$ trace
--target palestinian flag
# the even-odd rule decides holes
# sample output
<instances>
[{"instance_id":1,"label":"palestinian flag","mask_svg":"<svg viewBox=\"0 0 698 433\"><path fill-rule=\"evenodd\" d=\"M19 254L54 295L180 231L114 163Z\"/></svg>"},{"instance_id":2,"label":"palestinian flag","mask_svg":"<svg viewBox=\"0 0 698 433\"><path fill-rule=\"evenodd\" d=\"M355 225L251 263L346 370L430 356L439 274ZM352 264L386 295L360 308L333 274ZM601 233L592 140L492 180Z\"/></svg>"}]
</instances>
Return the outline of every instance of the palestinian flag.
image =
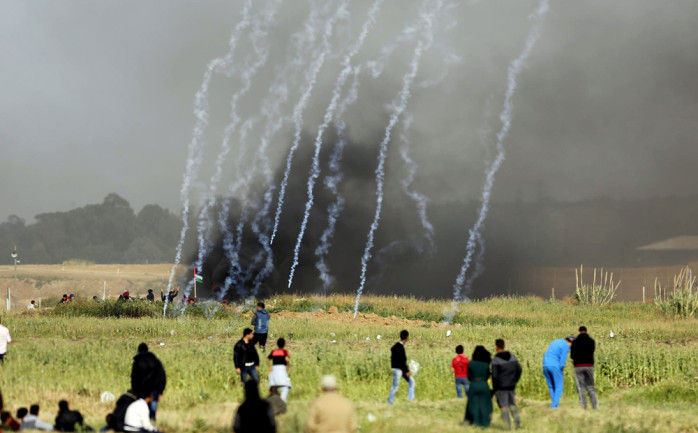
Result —
<instances>
[{"instance_id":1,"label":"palestinian flag","mask_svg":"<svg viewBox=\"0 0 698 433\"><path fill-rule=\"evenodd\" d=\"M203 283L203 276L201 274L197 274L196 269L194 269L194 273L195 281L198 283Z\"/></svg>"}]
</instances>

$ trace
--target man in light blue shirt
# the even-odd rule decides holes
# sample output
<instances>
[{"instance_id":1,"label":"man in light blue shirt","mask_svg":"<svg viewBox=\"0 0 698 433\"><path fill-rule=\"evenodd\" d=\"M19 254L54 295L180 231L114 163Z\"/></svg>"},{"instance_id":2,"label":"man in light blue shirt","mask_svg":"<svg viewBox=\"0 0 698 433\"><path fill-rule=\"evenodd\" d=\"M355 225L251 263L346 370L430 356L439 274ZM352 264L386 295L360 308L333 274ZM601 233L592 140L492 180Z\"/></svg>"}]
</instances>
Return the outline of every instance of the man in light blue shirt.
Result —
<instances>
[{"instance_id":1,"label":"man in light blue shirt","mask_svg":"<svg viewBox=\"0 0 698 433\"><path fill-rule=\"evenodd\" d=\"M552 341L547 349L543 358L543 371L549 390L552 401L551 408L557 408L563 392L563 369L566 363L574 335L571 335L566 338Z\"/></svg>"}]
</instances>

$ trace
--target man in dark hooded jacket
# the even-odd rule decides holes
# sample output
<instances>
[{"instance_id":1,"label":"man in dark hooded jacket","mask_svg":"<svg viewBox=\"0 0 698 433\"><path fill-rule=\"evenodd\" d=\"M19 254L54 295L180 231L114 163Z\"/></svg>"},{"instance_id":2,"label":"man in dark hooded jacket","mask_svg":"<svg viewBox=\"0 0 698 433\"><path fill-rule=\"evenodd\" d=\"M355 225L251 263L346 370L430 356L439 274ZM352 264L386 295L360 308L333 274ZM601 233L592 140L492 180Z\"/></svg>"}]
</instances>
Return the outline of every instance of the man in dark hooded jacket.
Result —
<instances>
[{"instance_id":1,"label":"man in dark hooded jacket","mask_svg":"<svg viewBox=\"0 0 698 433\"><path fill-rule=\"evenodd\" d=\"M496 339L495 344L496 354L492 361L492 383L496 399L501 412L501 417L509 429L511 429L510 412L514 419L516 428L520 428L520 420L515 400L515 388L522 374L522 369L516 357L508 351L505 350L505 342L501 339Z\"/></svg>"},{"instance_id":2,"label":"man in dark hooded jacket","mask_svg":"<svg viewBox=\"0 0 698 433\"><path fill-rule=\"evenodd\" d=\"M592 406L594 410L598 409L598 401L595 389L594 376L594 363L595 341L588 335L586 326L579 327L579 334L572 342L570 353L574 366L575 381L579 395L580 403L585 410L587 407L586 393L588 392Z\"/></svg>"},{"instance_id":3,"label":"man in dark hooded jacket","mask_svg":"<svg viewBox=\"0 0 698 433\"><path fill-rule=\"evenodd\" d=\"M153 353L149 352L148 347L145 343L141 343L138 347L138 353L134 356L134 360L131 375L131 391L136 395L142 395L145 393L152 393L153 399L150 404L150 418L155 421L158 402L166 386L166 374L161 362Z\"/></svg>"}]
</instances>

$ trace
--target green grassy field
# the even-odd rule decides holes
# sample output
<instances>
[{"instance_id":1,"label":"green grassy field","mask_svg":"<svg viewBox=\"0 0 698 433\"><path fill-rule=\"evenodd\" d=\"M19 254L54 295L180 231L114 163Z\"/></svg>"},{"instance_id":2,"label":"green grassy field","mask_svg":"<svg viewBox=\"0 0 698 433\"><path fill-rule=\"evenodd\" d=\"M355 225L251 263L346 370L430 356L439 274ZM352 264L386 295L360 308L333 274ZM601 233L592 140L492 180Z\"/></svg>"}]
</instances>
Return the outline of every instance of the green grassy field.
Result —
<instances>
[{"instance_id":1,"label":"green grassy field","mask_svg":"<svg viewBox=\"0 0 698 433\"><path fill-rule=\"evenodd\" d=\"M293 385L289 398L289 412L279 418L280 432L303 432L309 404L318 393L321 374L332 373L339 378L341 393L354 401L361 432L446 432L476 430L462 425L465 401L456 399L450 367L456 344L464 344L468 356L478 343L493 351L494 339L504 338L525 369L517 391L524 432L698 432L698 419L695 415L698 402L698 319L678 320L663 315L651 305L616 303L601 307L581 306L532 298L498 298L462 304L451 325L439 322L451 307L450 303L412 299L365 297L356 321L351 316L352 297L302 298L283 296L267 301L272 317L270 333L275 337L285 336L292 356L290 374ZM104 426L104 418L113 405L100 403L100 393L108 390L117 396L128 388L131 360L140 341L146 342L162 361L168 373L168 384L158 415L160 427L169 432L202 431L230 431L235 408L242 399L242 391L232 363L233 346L249 321L249 307L228 307L215 311L203 309L165 318L157 317L162 306L128 305L146 317L96 317L121 314L118 306L79 304L34 312L12 312L2 318L15 340L9 347L0 382L7 406L12 410L38 402L42 404L42 419L53 420L59 400L65 398L96 428ZM579 325L586 325L597 342L596 375L601 410L585 412L579 407L569 365L565 372L565 391L560 409L551 411L540 362L549 341L574 333ZM389 349L401 329L410 329L411 338L407 346L408 358L418 361L416 402L406 403L406 387L402 384L394 407L385 403L390 386ZM491 429L504 429L496 408ZM266 370L263 366L261 387L266 390ZM338 314L325 313L330 306L338 307ZM366 420L369 413L377 418L373 423Z\"/></svg>"}]
</instances>

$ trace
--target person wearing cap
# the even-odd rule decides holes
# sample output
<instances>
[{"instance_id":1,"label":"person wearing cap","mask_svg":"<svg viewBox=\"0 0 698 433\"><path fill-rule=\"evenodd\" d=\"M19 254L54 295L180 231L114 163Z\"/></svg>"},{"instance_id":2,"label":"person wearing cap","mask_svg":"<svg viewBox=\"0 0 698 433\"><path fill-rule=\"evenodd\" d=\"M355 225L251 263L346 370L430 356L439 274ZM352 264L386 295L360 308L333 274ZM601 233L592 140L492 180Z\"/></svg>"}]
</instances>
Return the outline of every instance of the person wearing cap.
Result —
<instances>
[{"instance_id":1,"label":"person wearing cap","mask_svg":"<svg viewBox=\"0 0 698 433\"><path fill-rule=\"evenodd\" d=\"M563 371L574 336L570 335L563 339L557 339L550 343L543 357L543 371L549 390L552 402L551 408L558 408L563 390Z\"/></svg>"},{"instance_id":2,"label":"person wearing cap","mask_svg":"<svg viewBox=\"0 0 698 433\"><path fill-rule=\"evenodd\" d=\"M353 405L349 400L342 396L337 391L337 380L335 376L331 375L322 376L321 385L323 393L313 401L311 405L306 428L306 433L324 433L328 432L339 433L355 433L357 426L355 418Z\"/></svg>"},{"instance_id":3,"label":"person wearing cap","mask_svg":"<svg viewBox=\"0 0 698 433\"><path fill-rule=\"evenodd\" d=\"M586 394L588 393L594 410L598 409L598 402L594 382L594 363L595 341L588 335L586 326L580 326L578 335L573 341L571 346L570 355L573 362L575 382L579 396L581 406L585 409L587 408Z\"/></svg>"},{"instance_id":4,"label":"person wearing cap","mask_svg":"<svg viewBox=\"0 0 698 433\"><path fill-rule=\"evenodd\" d=\"M243 331L243 338L237 342L234 347L234 362L236 369L236 373L240 375L242 384L244 384L248 381L248 377L252 378L255 382L259 382L259 377L258 373L259 367L259 357L254 345L254 335L252 329L246 327Z\"/></svg>"},{"instance_id":5,"label":"person wearing cap","mask_svg":"<svg viewBox=\"0 0 698 433\"><path fill-rule=\"evenodd\" d=\"M392 386L389 395L388 403L392 405L394 402L397 391L398 390L401 377L408 382L408 395L407 400L410 401L414 400L415 396L415 381L411 374L407 365L407 359L405 349L404 347L409 338L409 332L403 329L400 333L400 340L391 347L391 368L393 376Z\"/></svg>"},{"instance_id":6,"label":"person wearing cap","mask_svg":"<svg viewBox=\"0 0 698 433\"><path fill-rule=\"evenodd\" d=\"M158 403L160 398L163 393L166 386L166 374L161 362L153 353L149 352L148 347L145 343L141 343L138 347L138 352L134 357L131 375L131 391L138 397L143 398L147 395L152 395L152 400L147 400L149 408L150 419L155 420Z\"/></svg>"}]
</instances>

